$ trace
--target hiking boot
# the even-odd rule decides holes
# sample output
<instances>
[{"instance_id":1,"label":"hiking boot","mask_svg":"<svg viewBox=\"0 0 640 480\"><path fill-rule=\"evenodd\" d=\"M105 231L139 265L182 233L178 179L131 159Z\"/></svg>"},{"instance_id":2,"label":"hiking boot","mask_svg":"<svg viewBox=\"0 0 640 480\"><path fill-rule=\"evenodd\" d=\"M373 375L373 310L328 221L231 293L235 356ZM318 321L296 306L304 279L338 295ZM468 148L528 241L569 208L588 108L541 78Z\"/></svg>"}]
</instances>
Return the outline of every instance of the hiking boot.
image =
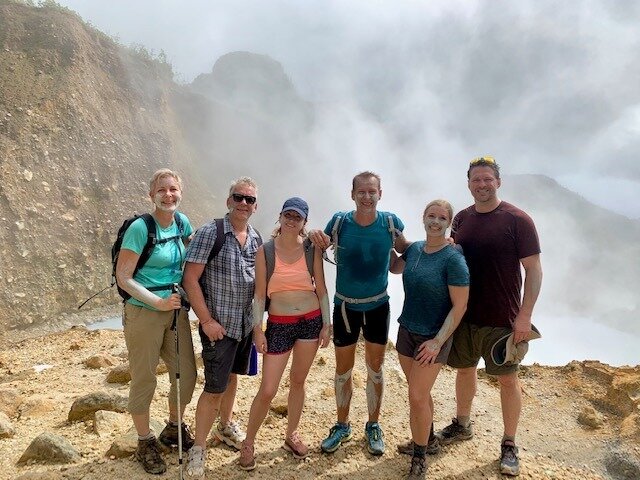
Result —
<instances>
[{"instance_id":1,"label":"hiking boot","mask_svg":"<svg viewBox=\"0 0 640 480\"><path fill-rule=\"evenodd\" d=\"M189 478L193 479L200 480L204 479L205 471L205 462L206 452L204 448L196 445L193 445L188 452L188 457L186 467L186 473Z\"/></svg>"},{"instance_id":2,"label":"hiking boot","mask_svg":"<svg viewBox=\"0 0 640 480\"><path fill-rule=\"evenodd\" d=\"M458 421L457 418L453 418L452 423L437 433L437 437L441 445L447 445L453 442L471 439L473 436L473 432L471 424L466 427L462 426Z\"/></svg>"},{"instance_id":3,"label":"hiking boot","mask_svg":"<svg viewBox=\"0 0 640 480\"><path fill-rule=\"evenodd\" d=\"M370 454L375 455L381 455L385 452L385 447L383 437L384 436L378 422L367 422L365 428L365 433L367 445L367 449Z\"/></svg>"},{"instance_id":4,"label":"hiking boot","mask_svg":"<svg viewBox=\"0 0 640 480\"><path fill-rule=\"evenodd\" d=\"M227 445L238 450L240 449L245 438L246 434L235 420L232 420L224 427L221 422L218 423L213 435L220 441L225 443Z\"/></svg>"},{"instance_id":5,"label":"hiking boot","mask_svg":"<svg viewBox=\"0 0 640 480\"><path fill-rule=\"evenodd\" d=\"M428 441L426 449L426 455L435 455L441 452L441 446L439 441L437 437L433 436ZM408 455L413 455L414 447L414 443L411 439L409 441L398 445L397 448L398 453Z\"/></svg>"},{"instance_id":6,"label":"hiking boot","mask_svg":"<svg viewBox=\"0 0 640 480\"><path fill-rule=\"evenodd\" d=\"M338 422L330 429L329 436L322 441L321 446L322 451L326 453L332 453L336 451L342 443L351 440L352 436L352 432L350 424Z\"/></svg>"},{"instance_id":7,"label":"hiking boot","mask_svg":"<svg viewBox=\"0 0 640 480\"><path fill-rule=\"evenodd\" d=\"M250 471L256 468L256 463L254 449L254 445L243 441L241 444L240 452L239 465L241 469L246 471Z\"/></svg>"},{"instance_id":8,"label":"hiking boot","mask_svg":"<svg viewBox=\"0 0 640 480\"><path fill-rule=\"evenodd\" d=\"M505 475L518 476L520 472L520 469L518 456L518 449L512 441L504 441L501 446L500 473Z\"/></svg>"},{"instance_id":9,"label":"hiking boot","mask_svg":"<svg viewBox=\"0 0 640 480\"><path fill-rule=\"evenodd\" d=\"M297 459L302 459L306 458L309 454L309 449L307 445L303 442L298 432L296 431L289 435L285 440L283 447L286 450L292 453L293 457Z\"/></svg>"},{"instance_id":10,"label":"hiking boot","mask_svg":"<svg viewBox=\"0 0 640 480\"><path fill-rule=\"evenodd\" d=\"M167 422L166 426L159 435L158 440L165 445L169 447L178 446L178 426L171 423ZM184 422L181 424L182 432L182 451L187 452L194 444L194 439L188 426Z\"/></svg>"},{"instance_id":11,"label":"hiking boot","mask_svg":"<svg viewBox=\"0 0 640 480\"><path fill-rule=\"evenodd\" d=\"M412 458L410 470L406 478L408 480L424 480L426 477L426 469L427 471L426 459L423 457L413 456Z\"/></svg>"},{"instance_id":12,"label":"hiking boot","mask_svg":"<svg viewBox=\"0 0 640 480\"><path fill-rule=\"evenodd\" d=\"M146 472L152 474L161 474L165 472L167 468L165 462L160 453L161 446L155 436L154 436L149 439L143 440L138 440L138 446L135 453L135 457L142 465L145 471Z\"/></svg>"}]
</instances>

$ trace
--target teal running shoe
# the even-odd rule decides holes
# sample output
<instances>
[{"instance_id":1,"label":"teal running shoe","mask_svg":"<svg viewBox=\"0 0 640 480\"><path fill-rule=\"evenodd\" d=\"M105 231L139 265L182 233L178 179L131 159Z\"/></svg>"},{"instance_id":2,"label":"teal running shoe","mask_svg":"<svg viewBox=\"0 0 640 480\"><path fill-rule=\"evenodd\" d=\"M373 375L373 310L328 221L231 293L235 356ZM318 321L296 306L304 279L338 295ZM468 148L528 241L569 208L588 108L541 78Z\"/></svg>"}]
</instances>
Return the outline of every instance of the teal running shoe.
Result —
<instances>
[{"instance_id":1,"label":"teal running shoe","mask_svg":"<svg viewBox=\"0 0 640 480\"><path fill-rule=\"evenodd\" d=\"M352 436L352 432L350 424L338 422L330 429L329 436L322 441L321 446L322 451L326 453L333 453L339 448L342 443L351 440Z\"/></svg>"},{"instance_id":2,"label":"teal running shoe","mask_svg":"<svg viewBox=\"0 0 640 480\"><path fill-rule=\"evenodd\" d=\"M365 433L367 444L367 450L373 455L379 456L383 454L385 450L385 446L383 438L383 433L381 428L378 422L367 422L365 429Z\"/></svg>"}]
</instances>

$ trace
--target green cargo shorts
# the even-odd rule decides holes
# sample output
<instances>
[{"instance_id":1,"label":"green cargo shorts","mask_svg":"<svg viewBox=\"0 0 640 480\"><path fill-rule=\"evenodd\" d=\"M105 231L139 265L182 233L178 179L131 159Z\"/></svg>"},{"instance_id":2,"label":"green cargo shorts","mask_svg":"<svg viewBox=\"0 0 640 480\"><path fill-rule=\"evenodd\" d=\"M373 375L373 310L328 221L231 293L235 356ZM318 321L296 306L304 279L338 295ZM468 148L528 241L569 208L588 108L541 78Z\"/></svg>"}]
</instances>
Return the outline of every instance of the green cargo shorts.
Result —
<instances>
[{"instance_id":1,"label":"green cargo shorts","mask_svg":"<svg viewBox=\"0 0 640 480\"><path fill-rule=\"evenodd\" d=\"M518 364L508 363L501 366L496 365L492 360L491 355L491 351L493 344L505 335L512 332L511 328L498 327L480 326L466 322L462 322L453 334L453 344L447 362L448 365L454 368L468 368L477 366L480 358L484 359L487 374L497 376L510 374L518 371Z\"/></svg>"}]
</instances>

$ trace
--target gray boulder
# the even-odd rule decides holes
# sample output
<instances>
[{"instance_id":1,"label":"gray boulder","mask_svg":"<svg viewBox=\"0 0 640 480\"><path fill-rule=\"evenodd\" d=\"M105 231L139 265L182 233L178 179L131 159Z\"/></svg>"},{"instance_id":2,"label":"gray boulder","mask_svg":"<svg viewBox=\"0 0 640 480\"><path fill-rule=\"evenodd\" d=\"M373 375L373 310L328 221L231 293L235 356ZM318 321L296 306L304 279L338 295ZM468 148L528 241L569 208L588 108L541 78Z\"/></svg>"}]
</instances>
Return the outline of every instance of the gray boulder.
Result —
<instances>
[{"instance_id":1,"label":"gray boulder","mask_svg":"<svg viewBox=\"0 0 640 480\"><path fill-rule=\"evenodd\" d=\"M80 460L80 455L65 438L54 434L45 432L36 437L27 448L18 461L18 465L26 464L30 461L48 463L70 463Z\"/></svg>"},{"instance_id":2,"label":"gray boulder","mask_svg":"<svg viewBox=\"0 0 640 480\"><path fill-rule=\"evenodd\" d=\"M128 398L121 395L102 392L95 392L79 398L74 401L69 412L68 417L69 422L88 420L94 417L95 412L99 410L103 410L119 412L123 412L127 411L127 406Z\"/></svg>"}]
</instances>

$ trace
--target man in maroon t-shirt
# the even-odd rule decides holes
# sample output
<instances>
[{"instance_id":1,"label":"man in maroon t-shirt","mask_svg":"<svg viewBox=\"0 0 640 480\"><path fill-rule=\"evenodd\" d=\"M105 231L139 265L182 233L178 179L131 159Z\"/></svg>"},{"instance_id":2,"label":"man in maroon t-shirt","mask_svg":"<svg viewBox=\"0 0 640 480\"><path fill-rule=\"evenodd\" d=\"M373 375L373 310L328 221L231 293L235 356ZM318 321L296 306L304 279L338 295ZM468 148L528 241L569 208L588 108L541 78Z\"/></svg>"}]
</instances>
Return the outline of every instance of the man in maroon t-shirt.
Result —
<instances>
[{"instance_id":1,"label":"man in maroon t-shirt","mask_svg":"<svg viewBox=\"0 0 640 480\"><path fill-rule=\"evenodd\" d=\"M500 469L503 474L518 475L520 470L515 439L522 401L517 374L518 363L498 365L492 361L491 348L498 339L513 332L515 343L528 340L531 332L531 315L541 287L542 275L539 240L533 221L525 212L498 198L497 191L501 184L498 165L492 157L480 157L471 162L467 173L469 189L475 201L473 205L458 213L453 221L451 234L456 244L461 245L470 271L470 293L466 312L454 336L453 346L447 364L457 369L456 386L457 417L437 435L441 443L446 444L456 441L470 439L473 435L470 419L472 402L476 391L477 365L481 356L484 360L487 373L499 379L504 429L501 447ZM525 271L524 288L521 273L521 265Z\"/></svg>"}]
</instances>

